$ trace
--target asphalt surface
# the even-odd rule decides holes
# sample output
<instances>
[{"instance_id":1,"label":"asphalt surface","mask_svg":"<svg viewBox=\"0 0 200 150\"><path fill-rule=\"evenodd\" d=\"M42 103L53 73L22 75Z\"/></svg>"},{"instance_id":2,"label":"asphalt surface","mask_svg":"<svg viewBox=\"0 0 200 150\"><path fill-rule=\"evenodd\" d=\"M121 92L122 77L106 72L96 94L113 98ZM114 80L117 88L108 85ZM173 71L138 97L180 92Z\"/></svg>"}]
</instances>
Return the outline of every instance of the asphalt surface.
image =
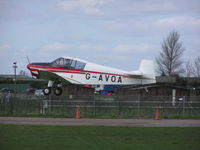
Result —
<instances>
[{"instance_id":1,"label":"asphalt surface","mask_svg":"<svg viewBox=\"0 0 200 150\"><path fill-rule=\"evenodd\" d=\"M25 125L45 125L64 126L120 126L139 127L200 127L200 120L186 120L164 119L159 120L147 119L88 119L80 118L82 119L64 118L38 118L18 117L0 117L0 124L6 124Z\"/></svg>"}]
</instances>

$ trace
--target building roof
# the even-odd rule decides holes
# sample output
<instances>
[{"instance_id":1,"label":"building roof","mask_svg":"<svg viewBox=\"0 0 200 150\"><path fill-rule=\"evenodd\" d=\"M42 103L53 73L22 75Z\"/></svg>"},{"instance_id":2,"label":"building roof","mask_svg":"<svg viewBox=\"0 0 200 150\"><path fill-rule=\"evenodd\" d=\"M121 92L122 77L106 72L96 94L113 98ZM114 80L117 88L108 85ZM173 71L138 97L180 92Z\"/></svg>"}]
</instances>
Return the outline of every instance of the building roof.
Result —
<instances>
[{"instance_id":1,"label":"building roof","mask_svg":"<svg viewBox=\"0 0 200 150\"><path fill-rule=\"evenodd\" d=\"M121 89L134 90L145 89L149 88L162 87L169 87L179 89L190 90L188 88L174 85L166 84L158 84L154 83L156 84L152 84L140 85L133 85L121 86L117 88Z\"/></svg>"},{"instance_id":2,"label":"building roof","mask_svg":"<svg viewBox=\"0 0 200 150\"><path fill-rule=\"evenodd\" d=\"M27 76L20 75L16 75L17 82L18 81L37 81L35 80L40 81L46 81L42 79L37 79ZM0 77L0 81L12 81L16 78L15 77L14 75L9 75L1 74Z\"/></svg>"}]
</instances>

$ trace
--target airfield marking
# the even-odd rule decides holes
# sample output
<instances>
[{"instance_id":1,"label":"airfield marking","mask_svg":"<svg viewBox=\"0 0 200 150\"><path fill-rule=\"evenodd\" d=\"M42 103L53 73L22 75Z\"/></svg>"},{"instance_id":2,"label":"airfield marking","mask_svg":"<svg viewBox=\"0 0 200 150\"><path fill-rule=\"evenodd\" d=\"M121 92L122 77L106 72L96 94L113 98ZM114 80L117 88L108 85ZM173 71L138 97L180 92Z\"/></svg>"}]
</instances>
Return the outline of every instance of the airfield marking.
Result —
<instances>
[{"instance_id":1,"label":"airfield marking","mask_svg":"<svg viewBox=\"0 0 200 150\"><path fill-rule=\"evenodd\" d=\"M120 126L139 127L200 127L200 120L187 120L179 119L181 120L169 119L154 120L152 119L85 119L61 118L38 118L18 117L0 117L0 124L6 124L25 125L47 125L66 126Z\"/></svg>"}]
</instances>

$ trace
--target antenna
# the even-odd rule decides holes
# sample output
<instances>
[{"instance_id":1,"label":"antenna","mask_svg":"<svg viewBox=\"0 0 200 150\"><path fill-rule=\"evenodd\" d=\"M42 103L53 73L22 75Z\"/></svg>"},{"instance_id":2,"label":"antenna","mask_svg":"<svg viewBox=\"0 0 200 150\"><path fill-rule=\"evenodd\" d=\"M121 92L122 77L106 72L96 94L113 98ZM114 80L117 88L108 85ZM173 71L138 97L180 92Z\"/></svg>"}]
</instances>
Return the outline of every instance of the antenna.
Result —
<instances>
[{"instance_id":1,"label":"antenna","mask_svg":"<svg viewBox=\"0 0 200 150\"><path fill-rule=\"evenodd\" d=\"M30 61L28 56L26 56L28 62L30 65Z\"/></svg>"}]
</instances>

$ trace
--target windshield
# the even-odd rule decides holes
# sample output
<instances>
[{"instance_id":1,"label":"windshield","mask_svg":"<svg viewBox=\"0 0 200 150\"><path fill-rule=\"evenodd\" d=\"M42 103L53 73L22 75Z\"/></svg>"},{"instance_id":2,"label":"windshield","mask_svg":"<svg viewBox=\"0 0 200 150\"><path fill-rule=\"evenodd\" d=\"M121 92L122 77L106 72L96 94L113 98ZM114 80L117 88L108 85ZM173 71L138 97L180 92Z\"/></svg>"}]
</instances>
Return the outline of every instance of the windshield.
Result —
<instances>
[{"instance_id":1,"label":"windshield","mask_svg":"<svg viewBox=\"0 0 200 150\"><path fill-rule=\"evenodd\" d=\"M86 63L80 61L69 59L63 58L59 58L55 60L51 63L51 65L52 67L59 68L73 69L78 70L83 70L86 64Z\"/></svg>"}]
</instances>

